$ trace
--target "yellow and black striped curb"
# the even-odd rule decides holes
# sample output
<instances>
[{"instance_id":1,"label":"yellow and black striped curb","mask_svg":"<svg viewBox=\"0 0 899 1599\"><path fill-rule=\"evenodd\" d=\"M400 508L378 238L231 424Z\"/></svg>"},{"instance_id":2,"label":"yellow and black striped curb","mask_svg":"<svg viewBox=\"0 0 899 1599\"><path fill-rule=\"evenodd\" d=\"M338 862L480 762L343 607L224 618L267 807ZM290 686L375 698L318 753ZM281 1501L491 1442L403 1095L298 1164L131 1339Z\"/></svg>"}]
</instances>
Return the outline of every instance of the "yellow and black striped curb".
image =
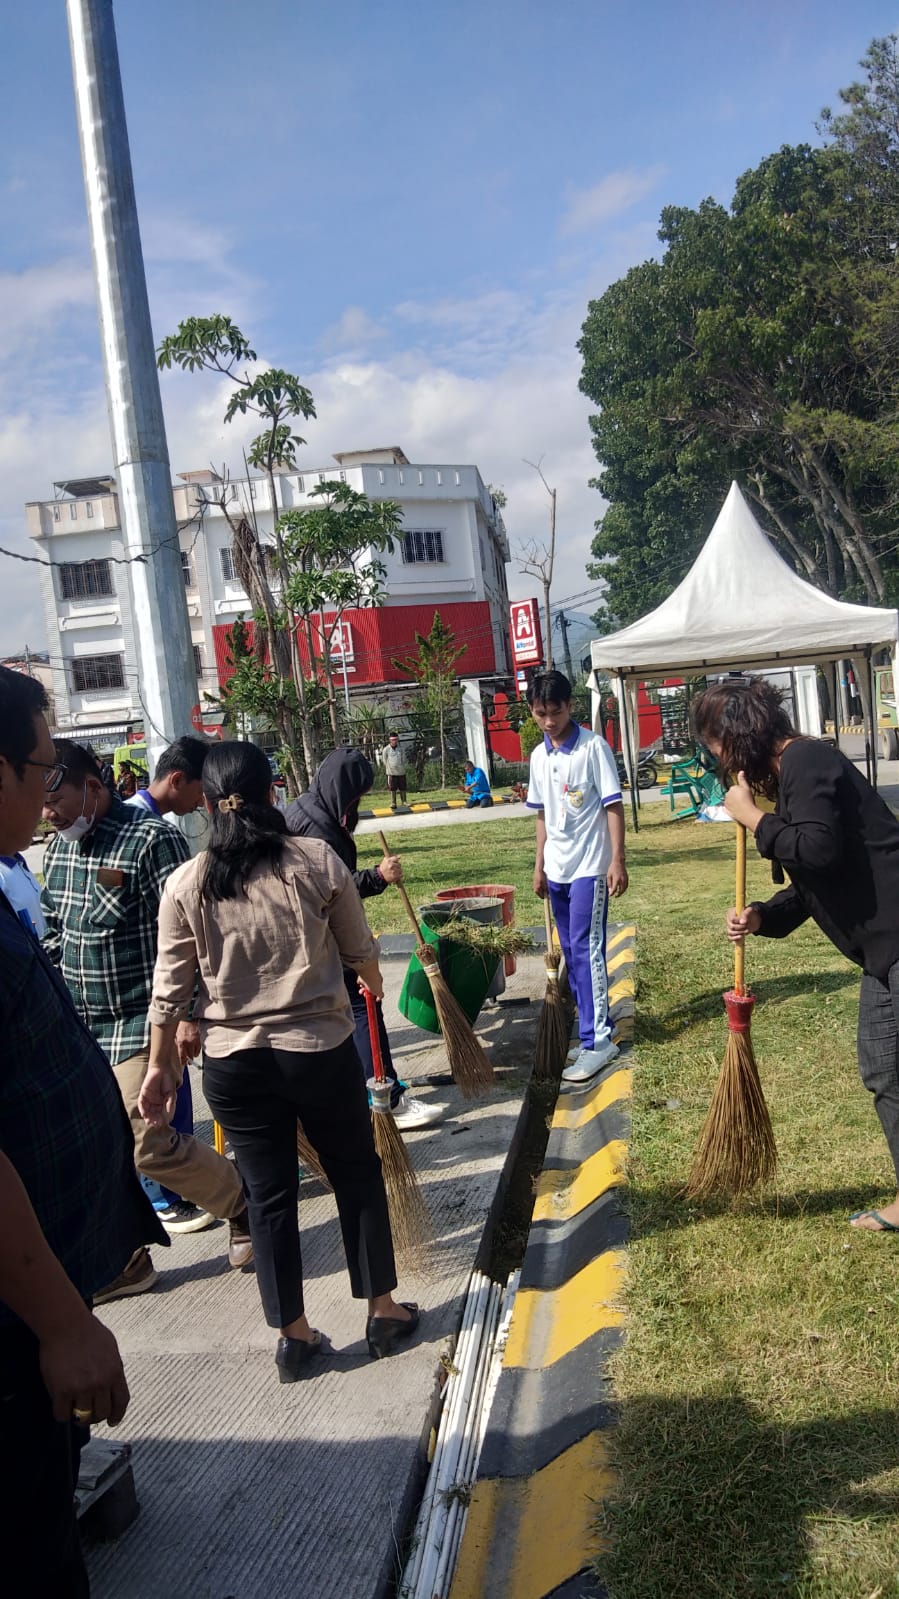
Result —
<instances>
[{"instance_id":1,"label":"yellow and black striped curb","mask_svg":"<svg viewBox=\"0 0 899 1599\"><path fill-rule=\"evenodd\" d=\"M460 799L413 802L409 804L399 804L395 807L388 805L360 810L358 814L359 820L379 819L431 812L465 809L469 808L465 799ZM514 795L502 795L494 794L492 797L494 805L515 804L524 804ZM479 807L469 807L474 810Z\"/></svg>"},{"instance_id":2,"label":"yellow and black striped curb","mask_svg":"<svg viewBox=\"0 0 899 1599\"><path fill-rule=\"evenodd\" d=\"M610 1354L622 1337L627 1219L619 1203L627 1151L635 986L635 926L610 927L607 944L612 1012L621 1049L615 1064L586 1088L560 1092L553 1117L505 1353L451 1591L451 1599L582 1599L601 1592L591 1569L598 1549L594 1528L600 1503L614 1485L608 1440L613 1418L607 1368Z\"/></svg>"}]
</instances>

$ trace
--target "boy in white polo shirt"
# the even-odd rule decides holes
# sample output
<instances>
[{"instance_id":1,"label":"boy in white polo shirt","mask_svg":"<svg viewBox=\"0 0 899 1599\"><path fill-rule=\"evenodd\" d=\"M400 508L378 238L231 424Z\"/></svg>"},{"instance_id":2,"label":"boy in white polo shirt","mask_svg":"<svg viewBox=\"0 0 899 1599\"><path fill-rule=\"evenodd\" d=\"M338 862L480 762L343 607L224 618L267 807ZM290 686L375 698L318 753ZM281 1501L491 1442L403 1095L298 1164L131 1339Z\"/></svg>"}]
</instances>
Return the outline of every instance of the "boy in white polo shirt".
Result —
<instances>
[{"instance_id":1,"label":"boy in white polo shirt","mask_svg":"<svg viewBox=\"0 0 899 1599\"><path fill-rule=\"evenodd\" d=\"M576 1058L562 1072L563 1081L579 1086L589 1081L618 1055L609 1014L605 948L608 898L622 895L627 889L624 814L619 777L614 757L605 739L578 725L571 717L571 684L561 672L549 671L535 675L526 695L530 709L544 736L531 755L527 804L538 811L534 890L540 897L549 896L579 1014L580 1050Z\"/></svg>"}]
</instances>

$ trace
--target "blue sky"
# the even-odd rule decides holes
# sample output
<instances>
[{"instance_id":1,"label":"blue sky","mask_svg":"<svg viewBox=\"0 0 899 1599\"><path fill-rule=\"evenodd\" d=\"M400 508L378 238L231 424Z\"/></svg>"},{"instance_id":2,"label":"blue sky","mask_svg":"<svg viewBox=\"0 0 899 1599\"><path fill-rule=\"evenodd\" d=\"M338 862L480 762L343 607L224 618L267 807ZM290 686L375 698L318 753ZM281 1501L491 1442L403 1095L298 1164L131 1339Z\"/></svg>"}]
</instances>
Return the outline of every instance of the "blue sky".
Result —
<instances>
[{"instance_id":1,"label":"blue sky","mask_svg":"<svg viewBox=\"0 0 899 1599\"><path fill-rule=\"evenodd\" d=\"M899 27L899 5L872 0L747 0L742 4L558 0L555 6L487 0L416 6L398 0L300 5L283 0L118 0L117 28L155 331L161 336L184 316L222 310L238 319L264 360L297 371L316 396L318 420L308 425L305 462L323 465L332 451L397 441L414 460L472 461L509 496L506 520L514 544L543 536L545 492L522 458L539 459L559 494L559 599L587 588L584 566L600 501L586 483L594 469L575 345L589 298L654 250L661 206L730 198L737 175L782 143L813 139L816 114L853 78L868 40ZM6 17L0 100L0 183L4 221L0 243L0 543L26 551L21 504L50 494L53 478L109 469L108 439L63 0L32 0ZM221 426L222 394L209 379L176 375L163 383L173 471L239 458L242 435ZM0 654L44 644L34 571L0 556ZM512 592L530 593L530 580L516 574Z\"/></svg>"}]
</instances>

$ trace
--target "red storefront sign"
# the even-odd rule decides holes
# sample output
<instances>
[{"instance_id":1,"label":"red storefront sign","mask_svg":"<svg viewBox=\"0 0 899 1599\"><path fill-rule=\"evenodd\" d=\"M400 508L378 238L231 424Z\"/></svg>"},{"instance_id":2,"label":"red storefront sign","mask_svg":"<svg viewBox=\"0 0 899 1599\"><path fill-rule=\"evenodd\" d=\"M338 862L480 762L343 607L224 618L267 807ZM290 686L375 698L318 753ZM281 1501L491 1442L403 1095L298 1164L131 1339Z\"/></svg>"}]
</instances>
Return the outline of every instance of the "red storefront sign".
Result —
<instances>
[{"instance_id":1,"label":"red storefront sign","mask_svg":"<svg viewBox=\"0 0 899 1599\"><path fill-rule=\"evenodd\" d=\"M529 599L510 603L510 633L514 668L540 664L544 659L538 600Z\"/></svg>"}]
</instances>

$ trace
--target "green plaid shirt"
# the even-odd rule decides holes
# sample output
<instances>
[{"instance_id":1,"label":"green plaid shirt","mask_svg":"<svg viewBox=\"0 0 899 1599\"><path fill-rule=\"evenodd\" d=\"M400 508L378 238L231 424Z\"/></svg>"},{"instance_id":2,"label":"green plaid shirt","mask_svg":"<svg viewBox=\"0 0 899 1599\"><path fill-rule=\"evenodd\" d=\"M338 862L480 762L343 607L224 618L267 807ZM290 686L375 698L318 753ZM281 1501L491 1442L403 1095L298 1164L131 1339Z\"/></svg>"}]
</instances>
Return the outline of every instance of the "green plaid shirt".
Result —
<instances>
[{"instance_id":1,"label":"green plaid shirt","mask_svg":"<svg viewBox=\"0 0 899 1599\"><path fill-rule=\"evenodd\" d=\"M156 953L159 903L165 881L176 868L189 858L189 846L178 830L142 807L129 806L113 795L109 810L84 841L67 841L57 835L46 848L41 902L47 926L43 947L60 969L78 1012L114 1066L146 1047L149 1035L148 1011Z\"/></svg>"}]
</instances>

